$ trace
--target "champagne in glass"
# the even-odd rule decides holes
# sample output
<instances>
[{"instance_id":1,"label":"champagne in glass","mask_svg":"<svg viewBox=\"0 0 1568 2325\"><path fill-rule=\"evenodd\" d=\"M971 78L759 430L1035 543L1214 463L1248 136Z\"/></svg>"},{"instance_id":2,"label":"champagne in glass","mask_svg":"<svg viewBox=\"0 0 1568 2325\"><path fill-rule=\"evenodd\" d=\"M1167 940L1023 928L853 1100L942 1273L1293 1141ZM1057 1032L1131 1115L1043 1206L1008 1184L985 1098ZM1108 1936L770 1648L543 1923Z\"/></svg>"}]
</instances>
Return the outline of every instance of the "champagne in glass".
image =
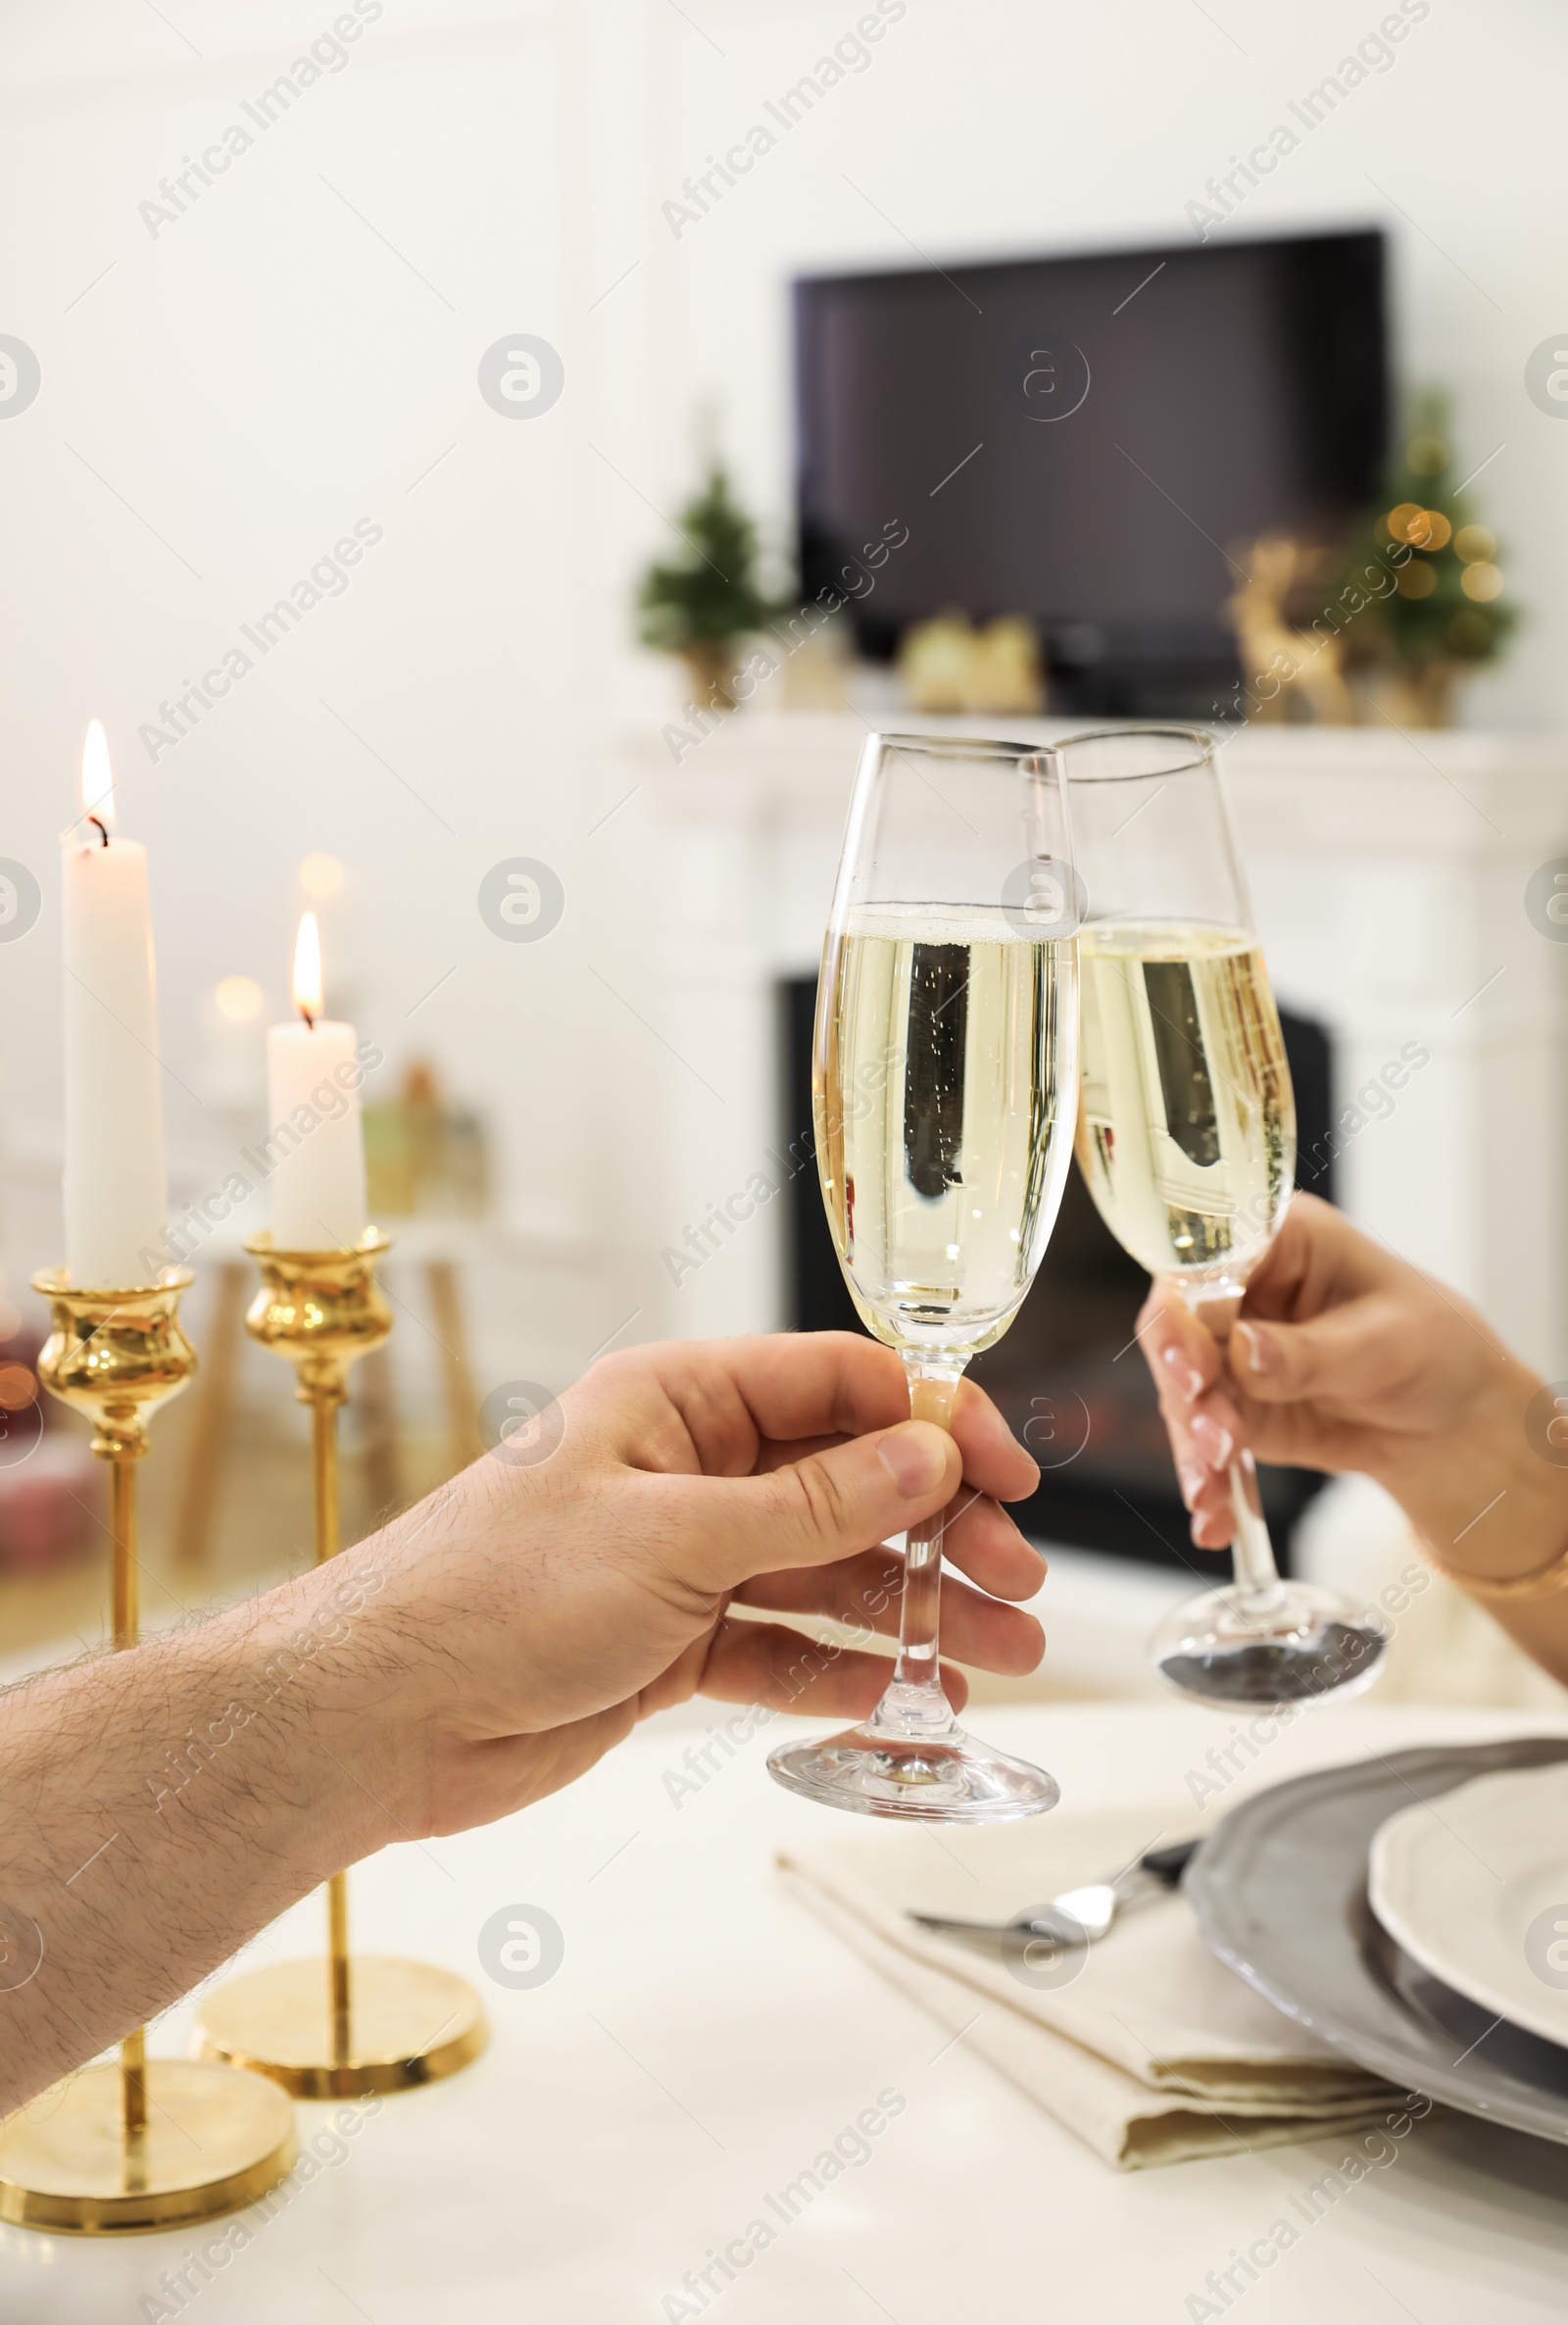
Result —
<instances>
[{"instance_id":1,"label":"champagne in glass","mask_svg":"<svg viewBox=\"0 0 1568 2325\"><path fill-rule=\"evenodd\" d=\"M1295 1157L1295 1106L1281 1031L1261 951L1246 933L1202 925L1159 924L1086 929L1081 940L1082 1094L1077 1149L1081 1168L1102 1214L1122 1246L1154 1276L1208 1269L1240 1278L1267 1246L1289 1199Z\"/></svg>"},{"instance_id":2,"label":"champagne in glass","mask_svg":"<svg viewBox=\"0 0 1568 2325\"><path fill-rule=\"evenodd\" d=\"M1057 1209L1070 1149L1074 981L1073 943L1017 933L1002 912L864 907L826 939L821 981L823 1022L813 1070L813 1116L823 1193L836 1247L857 1306L871 1331L899 1348L975 1355L1001 1337L1033 1278ZM1065 1123L1060 1083L1067 1073Z\"/></svg>"},{"instance_id":3,"label":"champagne in glass","mask_svg":"<svg viewBox=\"0 0 1568 2325\"><path fill-rule=\"evenodd\" d=\"M1056 1215L1070 1155L1076 1094L1077 987L1073 874L1059 776L1052 755L1029 746L929 738L872 737L861 764L819 980L812 1109L823 1198L847 1284L867 1329L905 1358L912 1415L947 1427L966 1362L1004 1332L1033 1281ZM860 1812L974 1822L1039 1813L1057 1801L1054 1780L965 1736L941 1690L938 1636L943 1514L907 1534L899 1655L887 1693L867 1723L820 1743L780 1747L768 1763L777 1780L812 1799Z\"/></svg>"},{"instance_id":4,"label":"champagne in glass","mask_svg":"<svg viewBox=\"0 0 1568 2325\"><path fill-rule=\"evenodd\" d=\"M1209 737L1182 730L1130 731L1078 738L1062 746L1090 901L1081 934L1083 1088L1077 1142L1079 1163L1102 1216L1123 1247L1225 1342L1244 1300L1248 1279L1277 1230L1292 1193L1296 1136L1294 1098L1279 1020L1237 860ZM1152 1657L1165 1678L1187 1696L1222 1705L1297 1703L1371 1684L1389 1640L1382 1618L1350 1600L1279 1575L1261 1507L1252 1454L1243 1448L1230 1464L1235 1582L1180 1605L1155 1633Z\"/></svg>"}]
</instances>

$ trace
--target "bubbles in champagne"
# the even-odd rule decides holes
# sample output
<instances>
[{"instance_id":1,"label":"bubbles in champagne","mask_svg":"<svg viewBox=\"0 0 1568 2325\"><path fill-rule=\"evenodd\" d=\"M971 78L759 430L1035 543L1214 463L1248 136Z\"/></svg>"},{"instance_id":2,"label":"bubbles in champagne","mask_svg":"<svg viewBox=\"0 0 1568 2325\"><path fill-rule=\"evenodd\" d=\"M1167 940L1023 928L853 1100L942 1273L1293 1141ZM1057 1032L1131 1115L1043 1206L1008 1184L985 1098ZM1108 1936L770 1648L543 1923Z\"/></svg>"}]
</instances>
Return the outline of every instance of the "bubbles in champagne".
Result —
<instances>
[{"instance_id":1,"label":"bubbles in champagne","mask_svg":"<svg viewBox=\"0 0 1568 2325\"><path fill-rule=\"evenodd\" d=\"M1295 1108L1280 1026L1261 953L1250 936L1213 927L1134 925L1086 929L1081 936L1083 1083L1077 1140L1078 1161L1099 1209L1119 1243L1153 1274L1205 1270L1242 1273L1271 1238L1288 1200L1295 1161Z\"/></svg>"},{"instance_id":2,"label":"bubbles in champagne","mask_svg":"<svg viewBox=\"0 0 1568 2325\"><path fill-rule=\"evenodd\" d=\"M1010 1321L1036 1271L1055 1217L1068 1161L1076 1076L1076 999L1074 945L1021 934L1000 911L883 907L864 910L826 940L812 1089L817 1154L830 1223L852 1294L869 1328L890 1345L970 1355L992 1344Z\"/></svg>"}]
</instances>

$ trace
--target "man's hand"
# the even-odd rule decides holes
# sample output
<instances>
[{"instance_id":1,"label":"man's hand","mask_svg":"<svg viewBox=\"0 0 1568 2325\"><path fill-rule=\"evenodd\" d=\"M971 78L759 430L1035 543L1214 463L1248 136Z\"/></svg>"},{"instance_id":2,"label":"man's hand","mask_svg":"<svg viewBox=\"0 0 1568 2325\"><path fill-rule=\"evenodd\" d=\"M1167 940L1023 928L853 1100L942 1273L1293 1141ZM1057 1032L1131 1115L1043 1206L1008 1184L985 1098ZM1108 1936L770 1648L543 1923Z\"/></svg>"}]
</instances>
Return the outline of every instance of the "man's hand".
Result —
<instances>
[{"instance_id":1,"label":"man's hand","mask_svg":"<svg viewBox=\"0 0 1568 2325\"><path fill-rule=\"evenodd\" d=\"M884 1539L953 1502L945 1552L981 1589L950 1579L943 1598L944 1646L961 1660L1014 1673L1034 1668L1045 1642L1034 1617L999 1602L1034 1596L1045 1565L999 1505L1032 1492L1039 1474L983 1393L966 1384L957 1398L952 1435L909 1419L904 1368L890 1351L855 1335L821 1334L651 1347L603 1360L565 1397L539 1440L556 1448L533 1465L504 1448L353 1554L388 1575L368 1621L412 1650L398 1724L420 1748L393 1776L400 1820L415 1832L450 1831L502 1814L572 1778L645 1714L696 1693L852 1719L871 1709L890 1672L885 1656L814 1647L795 1629L731 1610L833 1616L865 1631L897 1635L902 1569ZM944 1671L954 1704L964 1701L962 1675Z\"/></svg>"},{"instance_id":2,"label":"man's hand","mask_svg":"<svg viewBox=\"0 0 1568 2325\"><path fill-rule=\"evenodd\" d=\"M815 1646L785 1624L734 1612L828 1614L896 1632L900 1571L884 1538L953 1502L948 1550L976 1585L949 1584L944 1630L957 1656L1009 1672L1033 1667L1044 1641L1032 1616L999 1602L1034 1595L1045 1568L999 1506L1031 1491L1037 1473L983 1394L962 1390L952 1435L908 1420L904 1372L891 1352L850 1335L822 1335L659 1347L603 1361L547 1417L532 1463L506 1447L342 1557L209 1622L43 1676L0 1696L0 1917L38 1949L21 1983L0 1984L0 2114L175 2000L325 1875L393 1840L459 1829L505 1813L571 1780L647 1712L696 1692L852 1718L871 1708L890 1668L884 1657Z\"/></svg>"}]
</instances>

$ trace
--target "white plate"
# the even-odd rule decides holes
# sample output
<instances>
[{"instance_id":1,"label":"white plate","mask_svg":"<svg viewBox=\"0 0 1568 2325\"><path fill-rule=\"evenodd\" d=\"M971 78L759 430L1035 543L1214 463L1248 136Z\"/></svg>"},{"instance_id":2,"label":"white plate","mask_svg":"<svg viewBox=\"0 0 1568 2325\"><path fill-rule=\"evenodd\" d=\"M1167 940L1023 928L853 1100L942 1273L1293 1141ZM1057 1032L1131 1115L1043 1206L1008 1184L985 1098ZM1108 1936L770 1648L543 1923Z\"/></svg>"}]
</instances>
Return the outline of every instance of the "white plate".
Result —
<instances>
[{"instance_id":1,"label":"white plate","mask_svg":"<svg viewBox=\"0 0 1568 2325\"><path fill-rule=\"evenodd\" d=\"M1368 1869L1368 1900L1379 1922L1415 1961L1459 1994L1512 2023L1556 2044L1568 2046L1568 1762L1542 1767L1513 1769L1473 1779L1434 1803L1416 1802L1384 1821L1372 1841Z\"/></svg>"}]
</instances>

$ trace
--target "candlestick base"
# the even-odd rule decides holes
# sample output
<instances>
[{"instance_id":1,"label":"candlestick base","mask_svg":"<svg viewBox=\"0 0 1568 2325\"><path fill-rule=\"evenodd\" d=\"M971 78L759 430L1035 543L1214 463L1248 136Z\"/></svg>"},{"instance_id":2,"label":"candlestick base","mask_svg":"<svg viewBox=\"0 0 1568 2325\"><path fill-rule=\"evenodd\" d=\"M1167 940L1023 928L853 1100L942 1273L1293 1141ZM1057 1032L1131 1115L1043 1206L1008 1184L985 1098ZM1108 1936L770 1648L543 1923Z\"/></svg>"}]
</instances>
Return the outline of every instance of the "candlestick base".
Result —
<instances>
[{"instance_id":1,"label":"candlestick base","mask_svg":"<svg viewBox=\"0 0 1568 2325\"><path fill-rule=\"evenodd\" d=\"M349 2007L343 2022L334 2019L327 1960L320 1957L275 1962L229 1980L205 1997L192 2042L193 2055L254 2070L297 2098L320 2100L399 2092L446 2078L472 2061L487 2047L488 2031L479 1998L467 1982L452 1972L427 1964L389 1957L354 1955L349 1958Z\"/></svg>"},{"instance_id":2,"label":"candlestick base","mask_svg":"<svg viewBox=\"0 0 1568 2325\"><path fill-rule=\"evenodd\" d=\"M58 2233L106 2234L169 2229L200 2222L255 2201L287 2176L297 2153L292 2104L273 2081L225 2066L157 2058L146 2063L147 2120L130 2138L124 2130L122 2071L117 2064L92 2067L53 2087L0 2126L0 2222Z\"/></svg>"}]
</instances>

